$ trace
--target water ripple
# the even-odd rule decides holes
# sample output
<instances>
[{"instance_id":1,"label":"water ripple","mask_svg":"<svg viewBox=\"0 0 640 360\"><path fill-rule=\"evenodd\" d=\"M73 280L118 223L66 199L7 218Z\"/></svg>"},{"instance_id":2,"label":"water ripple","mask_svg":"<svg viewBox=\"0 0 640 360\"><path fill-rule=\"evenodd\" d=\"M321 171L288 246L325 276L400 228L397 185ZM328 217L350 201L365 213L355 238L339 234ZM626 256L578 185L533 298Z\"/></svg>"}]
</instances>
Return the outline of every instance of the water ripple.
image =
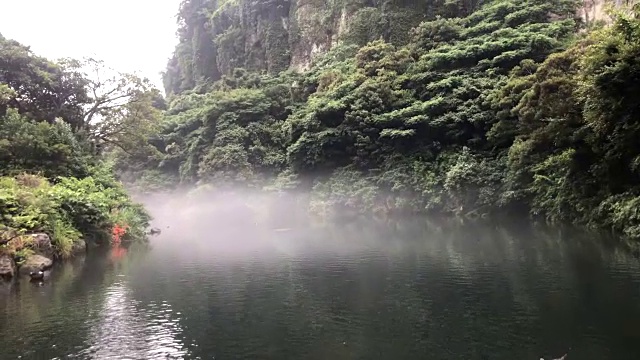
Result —
<instances>
[{"instance_id":1,"label":"water ripple","mask_svg":"<svg viewBox=\"0 0 640 360\"><path fill-rule=\"evenodd\" d=\"M128 359L132 357L141 359L158 358L184 358L188 353L180 337L182 330L179 323L179 318L175 317L169 304L165 303L151 303L143 307L139 302L132 299L127 282L121 281L109 287L105 292L106 298L98 320L94 322L88 342L88 348L82 351L80 355L86 355L91 358L102 359Z\"/></svg>"},{"instance_id":2,"label":"water ripple","mask_svg":"<svg viewBox=\"0 0 640 360\"><path fill-rule=\"evenodd\" d=\"M114 265L99 258L85 261L85 266L68 273L56 269L60 278L40 286L27 283L0 291L0 358L92 359L396 359L535 359L558 356L572 346L572 359L636 359L640 349L640 262L620 252L613 252L595 242L564 239L535 232L455 228L440 232L433 229L399 230L393 236L365 226L347 231L337 227L330 233L263 241L259 239L206 239L191 247L174 239L155 242L152 250L144 259L129 257Z\"/></svg>"}]
</instances>

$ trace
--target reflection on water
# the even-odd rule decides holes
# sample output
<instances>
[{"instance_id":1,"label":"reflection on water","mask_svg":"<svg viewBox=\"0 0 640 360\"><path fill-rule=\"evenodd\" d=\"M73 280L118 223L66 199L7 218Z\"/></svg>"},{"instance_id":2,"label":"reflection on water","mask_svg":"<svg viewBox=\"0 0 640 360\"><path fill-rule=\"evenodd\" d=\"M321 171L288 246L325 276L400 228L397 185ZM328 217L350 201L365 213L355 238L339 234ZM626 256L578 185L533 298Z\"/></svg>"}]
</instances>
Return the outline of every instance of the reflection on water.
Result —
<instances>
[{"instance_id":1,"label":"reflection on water","mask_svg":"<svg viewBox=\"0 0 640 360\"><path fill-rule=\"evenodd\" d=\"M0 358L161 359L449 359L534 359L561 355L571 348L570 359L637 359L640 351L640 268L638 260L610 239L563 229L546 229L527 225L485 226L418 220L395 223L364 222L320 227L294 227L286 232L254 227L215 226L196 232L172 224L153 243L150 252L129 250L122 259L99 253L56 267L53 280L39 287L27 282L0 289Z\"/></svg>"},{"instance_id":2,"label":"reflection on water","mask_svg":"<svg viewBox=\"0 0 640 360\"><path fill-rule=\"evenodd\" d=\"M125 281L120 280L105 289L105 299L104 304L92 327L87 343L87 349L82 351L79 355L99 359L135 358L144 359L153 359L157 358L170 359L181 359L188 354L178 337L181 333L179 321L174 315L170 305L165 302L152 302L144 306L130 296L130 290Z\"/></svg>"}]
</instances>

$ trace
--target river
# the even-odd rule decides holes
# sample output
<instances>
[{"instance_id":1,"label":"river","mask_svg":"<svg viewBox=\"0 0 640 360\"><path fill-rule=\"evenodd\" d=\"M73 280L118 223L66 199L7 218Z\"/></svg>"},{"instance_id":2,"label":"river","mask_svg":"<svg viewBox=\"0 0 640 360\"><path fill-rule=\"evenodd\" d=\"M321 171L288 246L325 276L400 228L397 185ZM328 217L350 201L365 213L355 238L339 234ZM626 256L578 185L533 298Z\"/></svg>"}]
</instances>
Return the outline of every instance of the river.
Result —
<instances>
[{"instance_id":1,"label":"river","mask_svg":"<svg viewBox=\"0 0 640 360\"><path fill-rule=\"evenodd\" d=\"M124 253L90 252L87 256L56 265L50 279L39 285L25 281L0 287L0 359L80 359L534 359L558 357L569 351L568 359L640 359L640 261L612 239L573 230L538 227L527 224L470 224L420 219L406 219L400 222L362 221L341 224L293 226L289 229L267 229L249 225L206 228L206 235L186 231L175 225L152 239L149 249L133 248Z\"/></svg>"}]
</instances>

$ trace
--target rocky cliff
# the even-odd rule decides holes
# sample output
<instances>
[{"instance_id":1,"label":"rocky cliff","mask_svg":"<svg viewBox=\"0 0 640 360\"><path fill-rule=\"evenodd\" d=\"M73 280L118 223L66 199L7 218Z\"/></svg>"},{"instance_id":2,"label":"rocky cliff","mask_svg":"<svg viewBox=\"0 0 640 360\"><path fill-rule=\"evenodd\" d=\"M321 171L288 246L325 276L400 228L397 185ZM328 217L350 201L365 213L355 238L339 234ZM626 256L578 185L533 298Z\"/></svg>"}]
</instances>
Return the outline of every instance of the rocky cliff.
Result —
<instances>
[{"instance_id":1,"label":"rocky cliff","mask_svg":"<svg viewBox=\"0 0 640 360\"><path fill-rule=\"evenodd\" d=\"M422 21L440 16L447 17L467 15L478 6L481 0L184 0L179 11L179 44L164 76L166 93L177 93L217 79L237 68L242 68L273 73L288 69L301 70L307 69L314 57L327 51L341 41L347 44L363 45L369 41L381 38L396 45L408 42L411 29Z\"/></svg>"},{"instance_id":2,"label":"rocky cliff","mask_svg":"<svg viewBox=\"0 0 640 360\"><path fill-rule=\"evenodd\" d=\"M607 8L621 8L627 5L632 1L629 0L581 0L581 5L578 10L578 14L587 25L600 21L608 23L612 20L607 13Z\"/></svg>"},{"instance_id":3,"label":"rocky cliff","mask_svg":"<svg viewBox=\"0 0 640 360\"><path fill-rule=\"evenodd\" d=\"M301 71L307 69L317 55L325 53L339 43L361 45L381 38L395 45L402 45L409 41L412 29L421 22L439 17L465 17L485 3L481 0L183 0L179 12L179 43L164 75L165 91L169 94L176 94L217 80L237 68L270 73L276 73L289 69ZM607 8L628 6L629 0L575 0L577 14L588 25L601 21L608 22Z\"/></svg>"}]
</instances>

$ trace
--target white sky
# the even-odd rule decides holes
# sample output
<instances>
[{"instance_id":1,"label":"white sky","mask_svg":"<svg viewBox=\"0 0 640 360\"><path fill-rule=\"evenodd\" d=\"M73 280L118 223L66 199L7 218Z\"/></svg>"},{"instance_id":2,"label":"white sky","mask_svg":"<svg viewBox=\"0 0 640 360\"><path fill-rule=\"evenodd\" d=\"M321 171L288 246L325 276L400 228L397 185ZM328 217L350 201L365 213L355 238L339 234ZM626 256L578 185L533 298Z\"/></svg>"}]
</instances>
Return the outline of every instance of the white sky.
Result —
<instances>
[{"instance_id":1,"label":"white sky","mask_svg":"<svg viewBox=\"0 0 640 360\"><path fill-rule=\"evenodd\" d=\"M175 34L177 29L175 17L181 0L0 0L0 34L7 38L16 40L29 47L37 54L53 60L64 57L81 58L88 55L104 61L110 67L123 72L136 72L142 76L148 78L163 91L160 72L164 69L177 41Z\"/></svg>"}]
</instances>

